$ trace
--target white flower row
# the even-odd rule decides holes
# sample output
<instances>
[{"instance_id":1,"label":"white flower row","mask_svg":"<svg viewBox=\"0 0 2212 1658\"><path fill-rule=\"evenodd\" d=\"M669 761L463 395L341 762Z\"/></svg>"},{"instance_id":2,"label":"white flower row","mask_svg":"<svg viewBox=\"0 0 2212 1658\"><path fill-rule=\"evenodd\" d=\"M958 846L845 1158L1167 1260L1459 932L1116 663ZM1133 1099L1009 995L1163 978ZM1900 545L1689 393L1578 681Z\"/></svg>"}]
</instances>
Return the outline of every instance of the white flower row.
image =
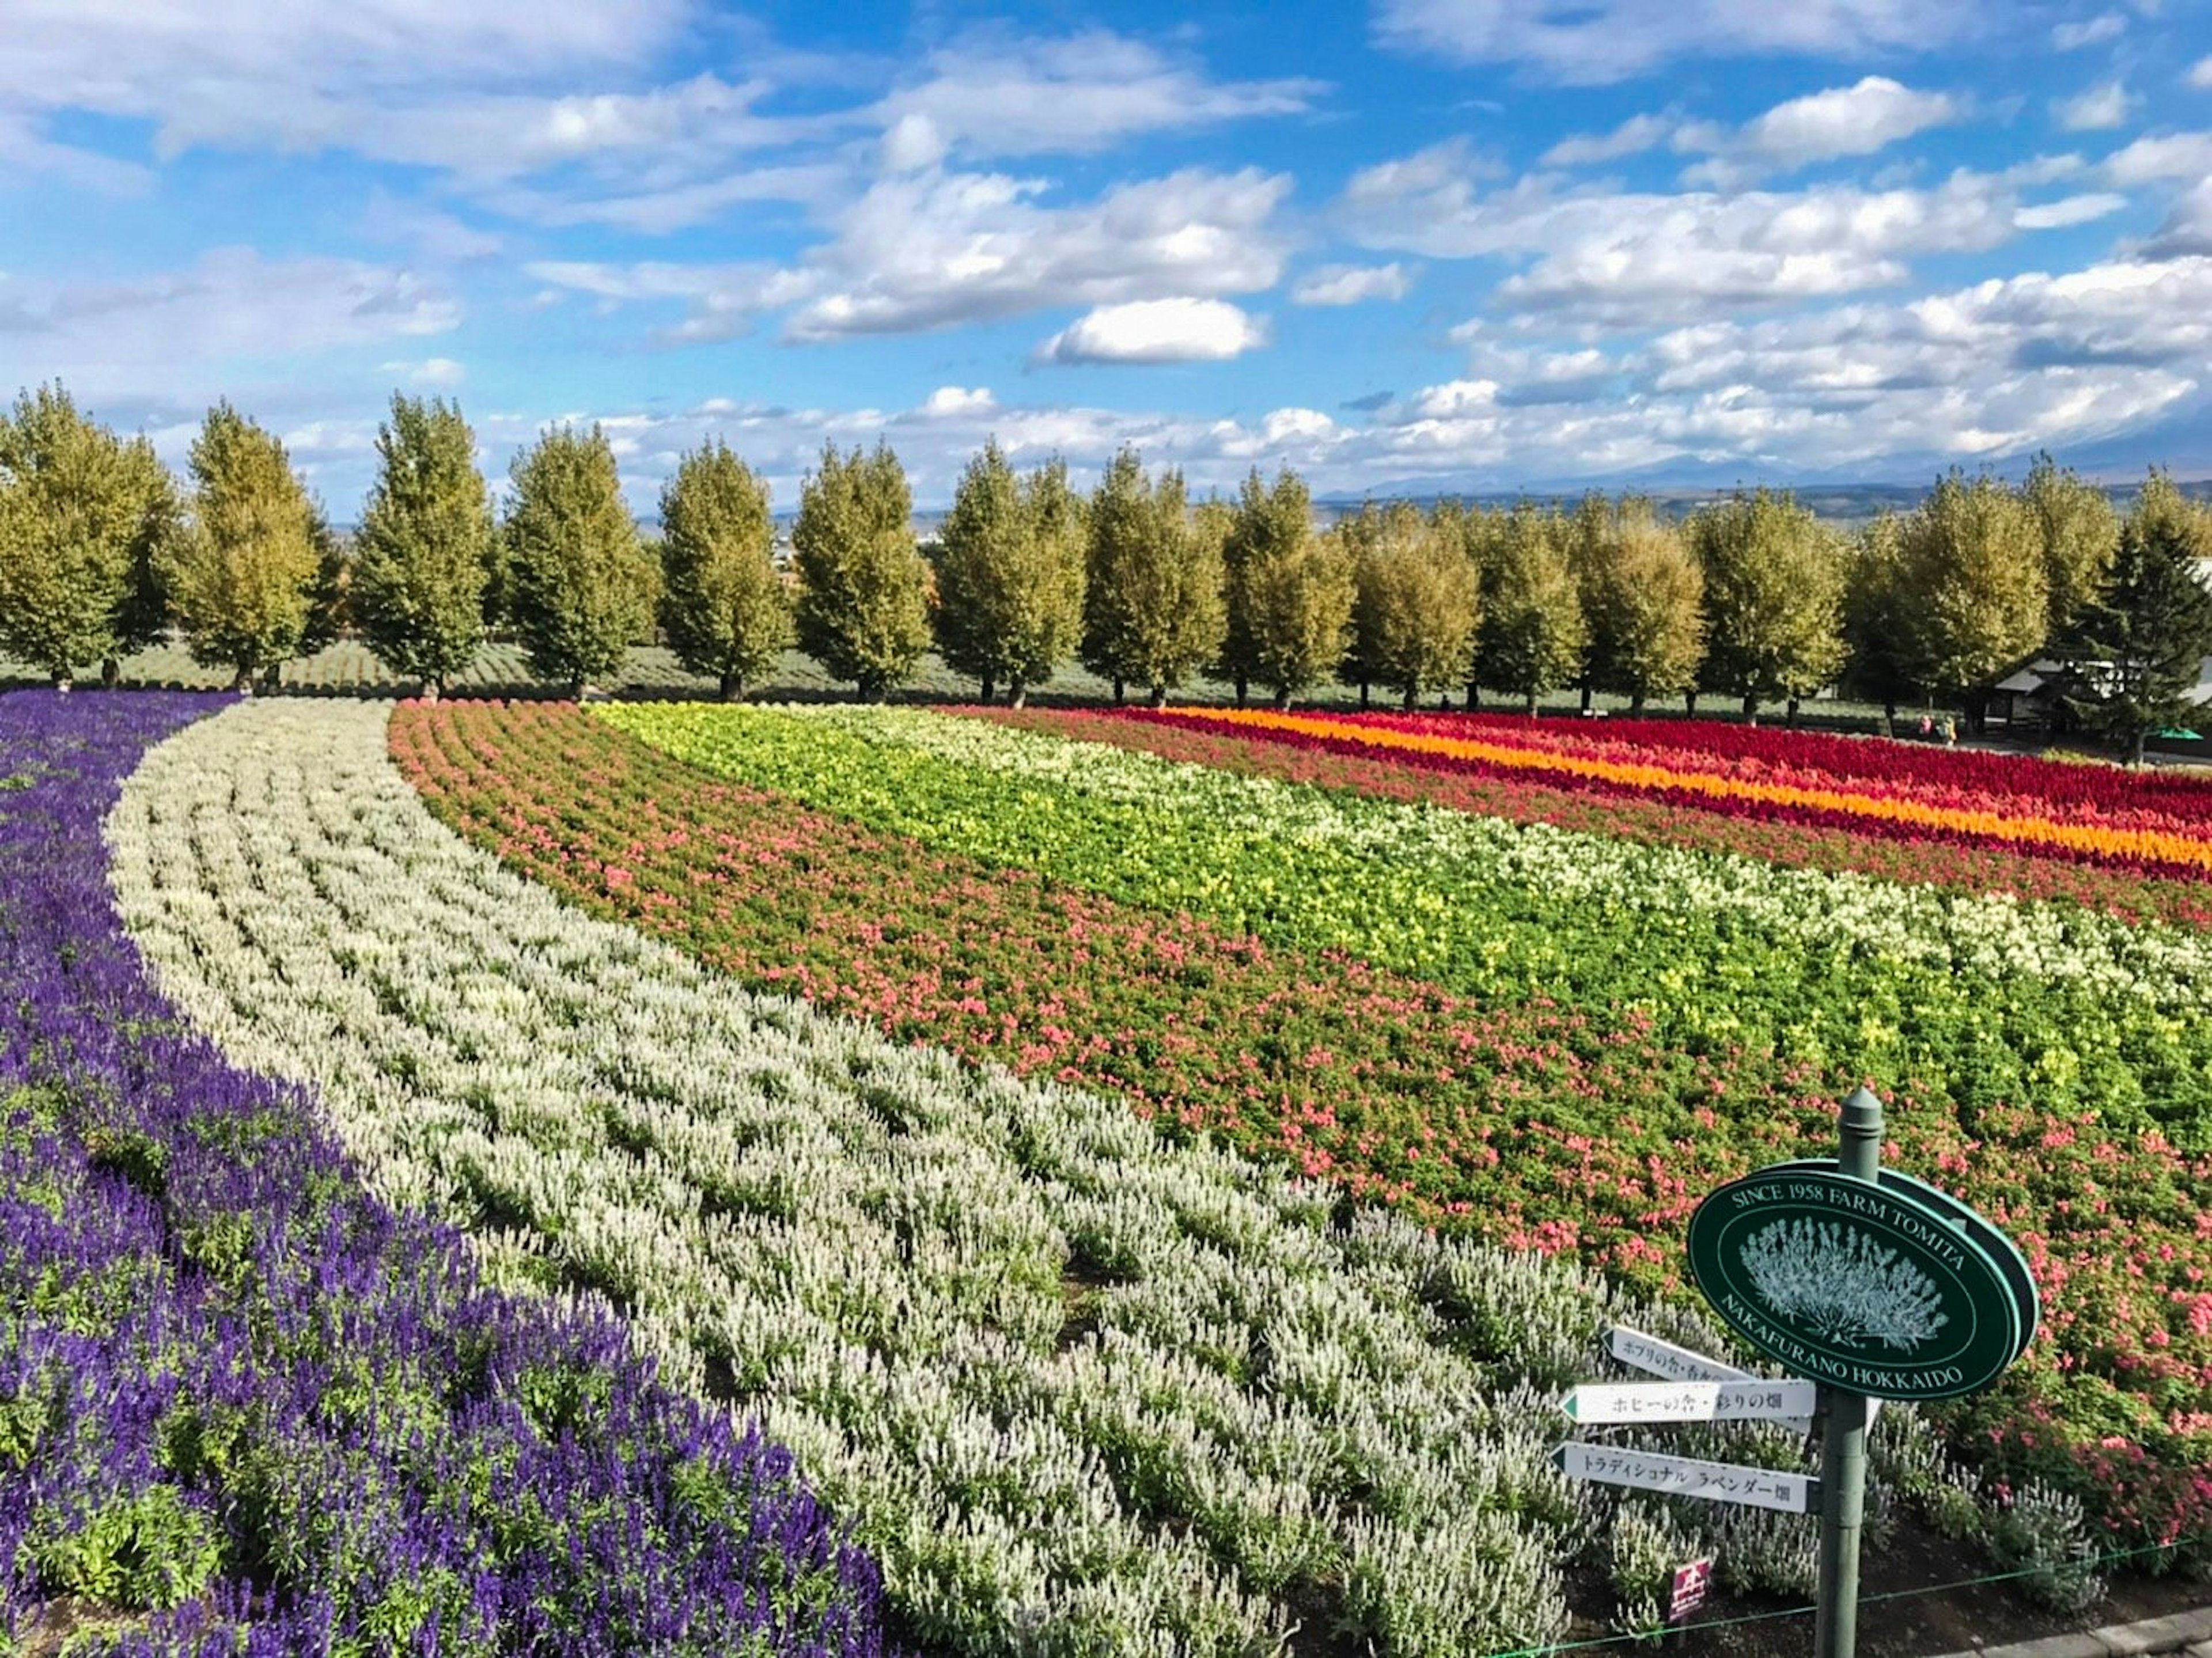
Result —
<instances>
[{"instance_id":1,"label":"white flower row","mask_svg":"<svg viewBox=\"0 0 2212 1658\"><path fill-rule=\"evenodd\" d=\"M1563 1628L1562 1565L1607 1555L1597 1529L1611 1499L1555 1475L1547 1456L1563 1424L1552 1391L1587 1370L1598 1330L1621 1319L1717 1348L1712 1331L1677 1313L1632 1305L1570 1266L1435 1238L1371 1212L1340 1223L1336 1197L1210 1149L1172 1146L1112 1102L983 1069L743 988L638 933L579 914L440 826L387 761L381 709L291 701L239 706L163 744L126 786L108 827L118 907L167 995L239 1063L314 1086L376 1189L467 1226L505 1280L609 1298L677 1382L759 1418L881 1556L896 1599L923 1638L973 1654L1238 1654L1274 1649L1291 1625L1285 1586L1335 1584L1344 1613L1387 1654L1454 1654L1542 1643ZM1689 1515L1739 1557L1802 1566L1802 1521ZM1674 1435L1672 1445L1796 1463L1792 1441L1759 1428Z\"/></svg>"},{"instance_id":2,"label":"white flower row","mask_svg":"<svg viewBox=\"0 0 2212 1658\"><path fill-rule=\"evenodd\" d=\"M2173 1013L2212 1011L2212 935L2173 926L2127 923L2072 905L1954 891L1859 873L1785 867L1743 855L1646 844L1541 823L1521 824L1431 805L1346 799L1328 788L1238 774L1115 746L913 709L788 704L758 711L830 726L863 741L915 750L951 762L1074 790L1114 805L1157 815L1186 841L1194 824L1210 824L1225 846L1262 839L1292 847L1317 869L1323 859L1344 878L1347 900L1389 877L1376 902L1416 902L1431 872L1462 885L1471 877L1553 898L1595 900L1617 916L1700 914L1798 941L1807 951L1856 950L1863 959L1918 963L1993 981L2021 976L2069 984L2090 995L2125 994ZM594 712L648 738L671 710L616 706ZM1218 887L1206 858L1187 857L1187 902L1203 902ZM1346 902L1344 945L1357 950L1365 929ZM873 804L895 815L899 803L879 779ZM700 719L745 718L748 711L705 705ZM841 793L868 788L861 772L838 776Z\"/></svg>"}]
</instances>

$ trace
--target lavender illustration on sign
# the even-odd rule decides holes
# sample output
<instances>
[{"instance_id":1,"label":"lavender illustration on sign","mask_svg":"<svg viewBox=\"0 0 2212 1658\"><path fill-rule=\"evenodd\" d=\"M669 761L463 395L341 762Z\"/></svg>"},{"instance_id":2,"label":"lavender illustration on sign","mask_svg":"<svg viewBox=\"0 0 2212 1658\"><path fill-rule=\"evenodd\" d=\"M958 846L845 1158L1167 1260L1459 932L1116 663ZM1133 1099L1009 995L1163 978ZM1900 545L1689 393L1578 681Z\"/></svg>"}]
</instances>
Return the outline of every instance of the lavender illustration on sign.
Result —
<instances>
[{"instance_id":1,"label":"lavender illustration on sign","mask_svg":"<svg viewBox=\"0 0 2212 1658\"><path fill-rule=\"evenodd\" d=\"M1741 1261L1758 1294L1775 1314L1801 1324L1818 1339L1856 1350L1875 1341L1896 1352L1911 1352L1950 1322L1938 1286L1919 1267L1848 1223L1796 1219L1778 1220L1753 1235L1742 1247Z\"/></svg>"}]
</instances>

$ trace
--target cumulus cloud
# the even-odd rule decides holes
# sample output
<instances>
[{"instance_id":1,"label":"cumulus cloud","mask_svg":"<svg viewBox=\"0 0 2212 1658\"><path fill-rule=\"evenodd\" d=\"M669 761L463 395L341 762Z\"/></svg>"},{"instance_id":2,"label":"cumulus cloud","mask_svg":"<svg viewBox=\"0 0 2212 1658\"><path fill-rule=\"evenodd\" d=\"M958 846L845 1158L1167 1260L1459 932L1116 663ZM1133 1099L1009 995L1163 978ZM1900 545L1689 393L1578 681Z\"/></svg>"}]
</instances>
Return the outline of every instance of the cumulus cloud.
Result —
<instances>
[{"instance_id":1,"label":"cumulus cloud","mask_svg":"<svg viewBox=\"0 0 2212 1658\"><path fill-rule=\"evenodd\" d=\"M1962 171L1933 188L1871 190L1850 184L1820 184L1800 191L1692 191L1672 195L1594 190L1563 191L1540 176L1486 194L1478 189L1464 145L1448 143L1355 174L1340 204L1348 232L1364 246L1446 258L1503 257L1528 262L1495 289L1501 308L1625 327L1662 325L1704 313L1841 295L1904 282L1915 256L1987 251L2019 234L2021 203L2013 179Z\"/></svg>"},{"instance_id":2,"label":"cumulus cloud","mask_svg":"<svg viewBox=\"0 0 2212 1658\"><path fill-rule=\"evenodd\" d=\"M877 109L885 131L885 161L897 170L933 165L951 153L978 159L1102 152L1139 135L1301 112L1327 88L1308 78L1229 82L1212 79L1195 63L1170 57L1152 45L1103 30L1093 30L1063 39L1018 40L972 34L930 55L923 80L890 94Z\"/></svg>"},{"instance_id":3,"label":"cumulus cloud","mask_svg":"<svg viewBox=\"0 0 2212 1658\"><path fill-rule=\"evenodd\" d=\"M2104 163L2105 174L2113 183L2124 187L2164 180L2196 180L2212 175L2212 131L2193 131L2136 139L2111 156Z\"/></svg>"},{"instance_id":4,"label":"cumulus cloud","mask_svg":"<svg viewBox=\"0 0 2212 1658\"><path fill-rule=\"evenodd\" d=\"M528 276L562 290L584 293L613 303L681 301L688 308L683 319L664 329L659 337L667 343L702 343L732 338L748 331L763 313L794 302L813 291L813 280L805 273L761 262L689 264L663 262L615 263L580 261L532 261L522 267Z\"/></svg>"},{"instance_id":5,"label":"cumulus cloud","mask_svg":"<svg viewBox=\"0 0 2212 1658\"><path fill-rule=\"evenodd\" d=\"M2058 51L2072 51L2117 39L2126 29L2127 19L2124 14L2109 10L2087 19L2060 23L2052 27L2051 36L2053 45Z\"/></svg>"},{"instance_id":6,"label":"cumulus cloud","mask_svg":"<svg viewBox=\"0 0 2212 1658\"><path fill-rule=\"evenodd\" d=\"M415 386L443 391L459 386L465 377L463 366L452 358L434 356L418 361L386 361L381 367L386 372L400 375Z\"/></svg>"},{"instance_id":7,"label":"cumulus cloud","mask_svg":"<svg viewBox=\"0 0 2212 1658\"><path fill-rule=\"evenodd\" d=\"M1781 103L1731 133L1701 123L1680 128L1674 139L1677 149L1707 151L1714 160L1690 172L1688 181L1728 183L1835 159L1874 154L1927 130L1954 121L1960 112L1955 100L1945 94L1916 91L1885 76L1870 76L1849 87L1825 90Z\"/></svg>"},{"instance_id":8,"label":"cumulus cloud","mask_svg":"<svg viewBox=\"0 0 2212 1658\"><path fill-rule=\"evenodd\" d=\"M1067 304L1115 305L1172 297L1208 298L1265 290L1277 283L1288 248L1287 235L1274 222L1291 180L1252 168L1229 174L1190 168L1165 177L1120 185L1096 200L1054 208L1039 203L1044 185L1002 174L931 171L878 180L836 221L833 240L809 254L809 279L819 291L788 320L791 338L817 340L943 327Z\"/></svg>"},{"instance_id":9,"label":"cumulus cloud","mask_svg":"<svg viewBox=\"0 0 2212 1658\"><path fill-rule=\"evenodd\" d=\"M1516 63L1535 76L1577 85L1615 82L1682 57L1800 56L1841 59L1932 49L1967 31L1978 9L1966 0L1790 0L1790 3L1765 3L1763 0L1377 0L1375 32L1385 45L1467 63Z\"/></svg>"},{"instance_id":10,"label":"cumulus cloud","mask_svg":"<svg viewBox=\"0 0 2212 1658\"><path fill-rule=\"evenodd\" d=\"M1319 267L1304 276L1292 288L1290 297L1295 304L1311 307L1345 307L1373 301L1395 301L1403 298L1412 284L1410 272L1395 261L1376 268L1337 264Z\"/></svg>"},{"instance_id":11,"label":"cumulus cloud","mask_svg":"<svg viewBox=\"0 0 2212 1658\"><path fill-rule=\"evenodd\" d=\"M1264 326L1239 307L1224 301L1181 297L1099 307L1039 345L1037 360L1064 364L1091 363L1155 364L1229 360L1266 343Z\"/></svg>"},{"instance_id":12,"label":"cumulus cloud","mask_svg":"<svg viewBox=\"0 0 2212 1658\"><path fill-rule=\"evenodd\" d=\"M947 386L933 391L918 412L925 417L933 418L968 416L991 411L999 405L988 387L966 388Z\"/></svg>"},{"instance_id":13,"label":"cumulus cloud","mask_svg":"<svg viewBox=\"0 0 2212 1658\"><path fill-rule=\"evenodd\" d=\"M2053 101L2053 118L2067 131L2100 131L2118 128L2127 123L2136 102L2122 83L2115 80L2094 85L2073 96Z\"/></svg>"},{"instance_id":14,"label":"cumulus cloud","mask_svg":"<svg viewBox=\"0 0 2212 1658\"><path fill-rule=\"evenodd\" d=\"M2128 197L2110 192L2087 192L2033 206L2020 208L2013 216L2016 228L2030 231L2066 228L2092 222L2123 210L2129 205Z\"/></svg>"},{"instance_id":15,"label":"cumulus cloud","mask_svg":"<svg viewBox=\"0 0 2212 1658\"><path fill-rule=\"evenodd\" d=\"M2187 76L2188 82L2192 88L2202 90L2212 90L2212 55L2209 55L2195 63Z\"/></svg>"}]
</instances>

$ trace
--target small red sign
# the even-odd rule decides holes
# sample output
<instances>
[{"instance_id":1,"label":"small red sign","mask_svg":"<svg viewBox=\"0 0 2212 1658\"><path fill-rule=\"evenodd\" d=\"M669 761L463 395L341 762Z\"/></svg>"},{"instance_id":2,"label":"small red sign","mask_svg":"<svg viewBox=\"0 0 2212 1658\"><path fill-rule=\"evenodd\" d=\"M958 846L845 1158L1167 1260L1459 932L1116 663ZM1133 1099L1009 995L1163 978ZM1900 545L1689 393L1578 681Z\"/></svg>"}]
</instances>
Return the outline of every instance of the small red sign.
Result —
<instances>
[{"instance_id":1,"label":"small red sign","mask_svg":"<svg viewBox=\"0 0 2212 1658\"><path fill-rule=\"evenodd\" d=\"M1680 1622L1705 1603L1710 1585L1713 1564L1711 1558L1702 1558L1679 1568L1674 1572L1668 1615L1669 1622Z\"/></svg>"}]
</instances>

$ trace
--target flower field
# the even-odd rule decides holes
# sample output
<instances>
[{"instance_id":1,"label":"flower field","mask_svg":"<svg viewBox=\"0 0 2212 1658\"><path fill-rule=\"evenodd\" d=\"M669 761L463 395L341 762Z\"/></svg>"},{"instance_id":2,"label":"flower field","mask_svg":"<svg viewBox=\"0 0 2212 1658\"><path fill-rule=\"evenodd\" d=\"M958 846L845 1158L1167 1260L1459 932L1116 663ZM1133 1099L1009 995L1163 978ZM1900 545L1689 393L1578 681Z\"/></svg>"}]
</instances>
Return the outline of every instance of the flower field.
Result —
<instances>
[{"instance_id":1,"label":"flower field","mask_svg":"<svg viewBox=\"0 0 2212 1658\"><path fill-rule=\"evenodd\" d=\"M488 1289L452 1229L370 1198L308 1093L234 1066L149 983L110 899L100 823L149 744L222 724L215 697L23 694L0 698L0 1650L33 1637L43 1607L59 1606L73 1653L587 1653L875 1655L884 1651L877 1570L796 1476L789 1453L660 1384L605 1311Z\"/></svg>"},{"instance_id":2,"label":"flower field","mask_svg":"<svg viewBox=\"0 0 2212 1658\"><path fill-rule=\"evenodd\" d=\"M2124 777L2104 768L2082 768L1992 756L1971 756L1962 766L1953 753L1839 738L1667 722L1508 721L1495 716L1337 715L1228 708L1194 708L1131 715L1343 752L1375 754L1430 767L1559 780L1580 789L1659 797L1674 804L1768 821L1844 825L1861 835L1995 847L2201 879L2212 873L2212 786L2192 779Z\"/></svg>"},{"instance_id":3,"label":"flower field","mask_svg":"<svg viewBox=\"0 0 2212 1658\"><path fill-rule=\"evenodd\" d=\"M924 1649L969 1653L1263 1654L1292 1636L1438 1657L1540 1643L1567 1626L1566 1571L1590 1568L1619 1594L1624 1626L1648 1625L1664 1574L1689 1551L1718 1550L1733 1582L1802 1595L1811 1568L1809 1522L1754 1511L1623 1503L1553 1471L1559 1386L1590 1372L1598 1331L1623 1319L1717 1350L1717 1334L1685 1310L1644 1304L1569 1262L1437 1235L1216 1148L1168 1142L1115 1099L884 1036L797 1000L759 995L640 931L584 914L441 826L388 759L382 709L300 702L243 706L160 747L129 781L110 823L118 905L166 993L240 1065L314 1088L376 1191L469 1228L489 1272L514 1287L565 1288L621 1316L672 1381L757 1416L883 1563L890 1609ZM564 799L539 821L519 798L495 808L526 834L609 836L632 806L609 770L628 756L703 781L573 708L404 709L391 740L434 789L426 742L464 731ZM687 836L789 884L800 864L838 865L849 849L782 801L778 825L735 819L726 792L695 799ZM706 884L643 859L594 865L602 891L634 895L648 917L717 898ZM1884 1414L1880 1466L1889 1479L1932 1489L1944 1480L1925 1424L1905 1410ZM1671 1435L1674 1446L1796 1465L1798 1442L1756 1425Z\"/></svg>"},{"instance_id":4,"label":"flower field","mask_svg":"<svg viewBox=\"0 0 2212 1658\"><path fill-rule=\"evenodd\" d=\"M661 706L602 714L725 779L714 785L594 737L566 711L402 710L394 745L442 811L548 883L663 932L741 975L1027 1069L1085 1081L1436 1221L1518 1244L1569 1250L1656 1289L1673 1279L1678 1230L1699 1191L1760 1161L1827 1149L1832 1099L1863 1075L1890 1084L1899 1160L1999 1218L2027 1248L2051 1309L2046 1333L1998 1392L1951 1413L1954 1432L1996 1467L2061 1473L2120 1536L2162 1541L2201 1531L2212 1495L2203 1472L2212 1439L2212 1220L2208 1220L2212 940L2194 930L2118 920L2072 904L1970 896L1502 821L971 721L890 710L737 711Z\"/></svg>"}]
</instances>

